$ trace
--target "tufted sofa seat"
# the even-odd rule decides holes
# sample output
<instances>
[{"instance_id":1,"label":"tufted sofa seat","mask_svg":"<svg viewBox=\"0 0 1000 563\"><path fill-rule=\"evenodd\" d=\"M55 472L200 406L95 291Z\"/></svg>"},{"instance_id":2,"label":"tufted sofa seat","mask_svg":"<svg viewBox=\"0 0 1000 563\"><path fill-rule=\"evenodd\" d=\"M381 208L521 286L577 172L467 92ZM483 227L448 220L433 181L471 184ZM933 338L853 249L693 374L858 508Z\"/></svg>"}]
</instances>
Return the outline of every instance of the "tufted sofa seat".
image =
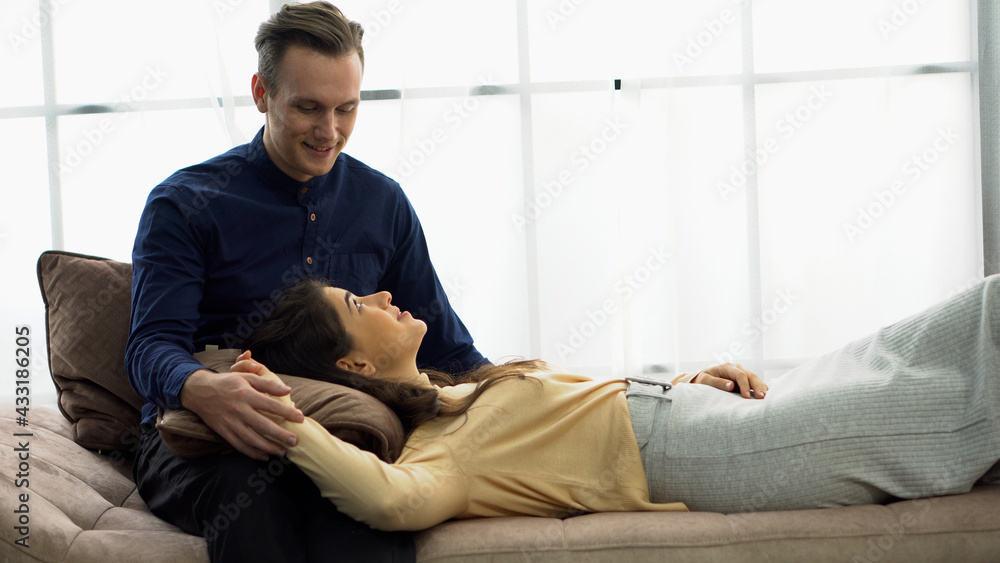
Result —
<instances>
[{"instance_id":1,"label":"tufted sofa seat","mask_svg":"<svg viewBox=\"0 0 1000 563\"><path fill-rule=\"evenodd\" d=\"M907 562L933 561L1000 562L1000 486L981 486L967 494L888 504L788 512L734 514L696 513L603 513L566 518L501 518L445 522L416 536L418 562L603 562L630 561ZM14 436L26 430L16 425L13 404L5 404L0 412L0 464L5 479L0 480L4 508L0 513L0 561L99 563L110 561L177 562L208 561L204 539L183 532L153 515L138 495L131 477L131 462L120 454L107 455L86 449L73 441L70 422L60 413L45 408L31 409L30 437ZM14 450L27 439L29 443L29 486L15 487L19 459ZM22 536L18 530L18 495L28 493L28 548L16 543Z\"/></svg>"}]
</instances>

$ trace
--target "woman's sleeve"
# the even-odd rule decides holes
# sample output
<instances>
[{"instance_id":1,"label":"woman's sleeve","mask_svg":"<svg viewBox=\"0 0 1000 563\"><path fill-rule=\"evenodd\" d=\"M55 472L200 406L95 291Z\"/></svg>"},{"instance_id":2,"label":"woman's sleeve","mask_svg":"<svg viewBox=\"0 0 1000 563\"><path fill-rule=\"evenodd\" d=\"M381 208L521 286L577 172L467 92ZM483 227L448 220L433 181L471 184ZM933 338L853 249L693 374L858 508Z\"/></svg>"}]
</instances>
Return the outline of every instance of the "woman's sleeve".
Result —
<instances>
[{"instance_id":1,"label":"woman's sleeve","mask_svg":"<svg viewBox=\"0 0 1000 563\"><path fill-rule=\"evenodd\" d=\"M303 423L284 421L283 426L298 436L298 445L287 449L287 456L311 478L320 490L323 497L330 499L340 511L374 528L382 530L422 530L459 515L466 509L468 501L468 488L464 476L456 470L450 456L442 455L440 459L420 463L388 464L371 454L333 436L314 420L307 417Z\"/></svg>"},{"instance_id":2,"label":"woman's sleeve","mask_svg":"<svg viewBox=\"0 0 1000 563\"><path fill-rule=\"evenodd\" d=\"M671 385L676 385L682 383L691 383L694 378L701 373L700 372L687 373L683 373L671 381Z\"/></svg>"}]
</instances>

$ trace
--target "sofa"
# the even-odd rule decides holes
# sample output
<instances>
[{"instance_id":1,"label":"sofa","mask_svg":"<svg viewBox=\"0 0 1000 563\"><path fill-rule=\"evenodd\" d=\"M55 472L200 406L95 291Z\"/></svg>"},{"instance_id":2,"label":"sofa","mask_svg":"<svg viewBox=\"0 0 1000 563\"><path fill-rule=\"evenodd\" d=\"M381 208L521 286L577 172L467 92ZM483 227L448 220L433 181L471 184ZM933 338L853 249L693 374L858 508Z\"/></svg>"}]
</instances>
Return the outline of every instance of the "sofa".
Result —
<instances>
[{"instance_id":1,"label":"sofa","mask_svg":"<svg viewBox=\"0 0 1000 563\"><path fill-rule=\"evenodd\" d=\"M138 434L138 410L142 403L128 384L123 368L130 302L131 269L128 264L81 254L51 251L38 258L38 278L46 310L47 360L58 394L58 410L31 406L30 401L8 402L0 412L4 508L0 512L0 558L4 561L86 562L125 561L208 561L204 539L184 532L152 515L138 494L130 472ZM516 517L449 521L415 535L417 558L420 562L629 561L848 561L853 562L1000 561L1000 486L980 485L967 494L873 505L784 512L726 514L708 513L600 513L561 518ZM388 460L398 453L402 431L364 395L338 386L308 388L321 383L288 378L294 395L320 397L303 409L339 436ZM227 446L192 414L184 411L161 411L156 426L169 445L185 455L201 455ZM224 366L229 356L220 351L202 362ZM41 361L37 352L29 358L35 367Z\"/></svg>"}]
</instances>

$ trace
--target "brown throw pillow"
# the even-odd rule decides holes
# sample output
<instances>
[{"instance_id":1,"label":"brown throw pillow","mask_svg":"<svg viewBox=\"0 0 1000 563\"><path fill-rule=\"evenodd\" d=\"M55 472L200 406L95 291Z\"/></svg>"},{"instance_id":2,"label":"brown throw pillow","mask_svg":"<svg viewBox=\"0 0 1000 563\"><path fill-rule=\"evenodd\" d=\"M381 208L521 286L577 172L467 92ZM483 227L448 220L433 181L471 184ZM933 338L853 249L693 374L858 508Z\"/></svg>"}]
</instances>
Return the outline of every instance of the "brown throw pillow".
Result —
<instances>
[{"instance_id":1,"label":"brown throw pillow","mask_svg":"<svg viewBox=\"0 0 1000 563\"><path fill-rule=\"evenodd\" d=\"M405 439L401 423L394 413L374 397L346 386L299 377L277 374L291 389L291 399L304 414L314 419L332 434L343 440L373 453L383 460L390 463L398 457ZM163 441L174 452L187 457L198 457L227 450L229 446L194 413L183 409L160 409L156 425ZM227 372L239 354L240 350L224 349L195 354L195 359L216 372Z\"/></svg>"},{"instance_id":2,"label":"brown throw pillow","mask_svg":"<svg viewBox=\"0 0 1000 563\"><path fill-rule=\"evenodd\" d=\"M45 309L49 368L58 393L58 406L63 415L72 422L73 435L76 442L86 447L101 450L116 450L134 444L139 432L139 410L144 402L131 388L125 371L124 356L129 327L131 295L131 265L103 258L60 251L48 251L41 254L37 263L37 275Z\"/></svg>"}]
</instances>

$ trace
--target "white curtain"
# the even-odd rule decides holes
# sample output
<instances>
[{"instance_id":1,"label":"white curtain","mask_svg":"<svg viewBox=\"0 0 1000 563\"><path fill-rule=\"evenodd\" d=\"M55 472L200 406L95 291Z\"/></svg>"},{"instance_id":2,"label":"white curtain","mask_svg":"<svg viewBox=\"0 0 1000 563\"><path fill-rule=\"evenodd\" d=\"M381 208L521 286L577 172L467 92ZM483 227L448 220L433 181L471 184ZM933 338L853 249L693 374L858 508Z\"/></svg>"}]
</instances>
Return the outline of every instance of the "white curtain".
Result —
<instances>
[{"instance_id":1,"label":"white curtain","mask_svg":"<svg viewBox=\"0 0 1000 563\"><path fill-rule=\"evenodd\" d=\"M536 357L597 377L688 369L733 360L760 371L782 369L939 301L983 276L984 230L981 178L976 6L974 2L743 0L681 1L623 0L345 0L337 5L366 27L365 101L348 152L400 181L423 221L438 273L481 350L496 362L513 356ZM0 21L7 22L0 58L15 82L0 92L0 199L0 254L7 269L0 310L3 326L32 325L40 358L44 324L33 265L40 251L53 247L128 261L137 220L149 189L175 170L249 140L263 122L247 95L256 60L251 39L274 3L261 0L81 3L70 0L18 0L0 5ZM36 371L36 395L46 392Z\"/></svg>"}]
</instances>

